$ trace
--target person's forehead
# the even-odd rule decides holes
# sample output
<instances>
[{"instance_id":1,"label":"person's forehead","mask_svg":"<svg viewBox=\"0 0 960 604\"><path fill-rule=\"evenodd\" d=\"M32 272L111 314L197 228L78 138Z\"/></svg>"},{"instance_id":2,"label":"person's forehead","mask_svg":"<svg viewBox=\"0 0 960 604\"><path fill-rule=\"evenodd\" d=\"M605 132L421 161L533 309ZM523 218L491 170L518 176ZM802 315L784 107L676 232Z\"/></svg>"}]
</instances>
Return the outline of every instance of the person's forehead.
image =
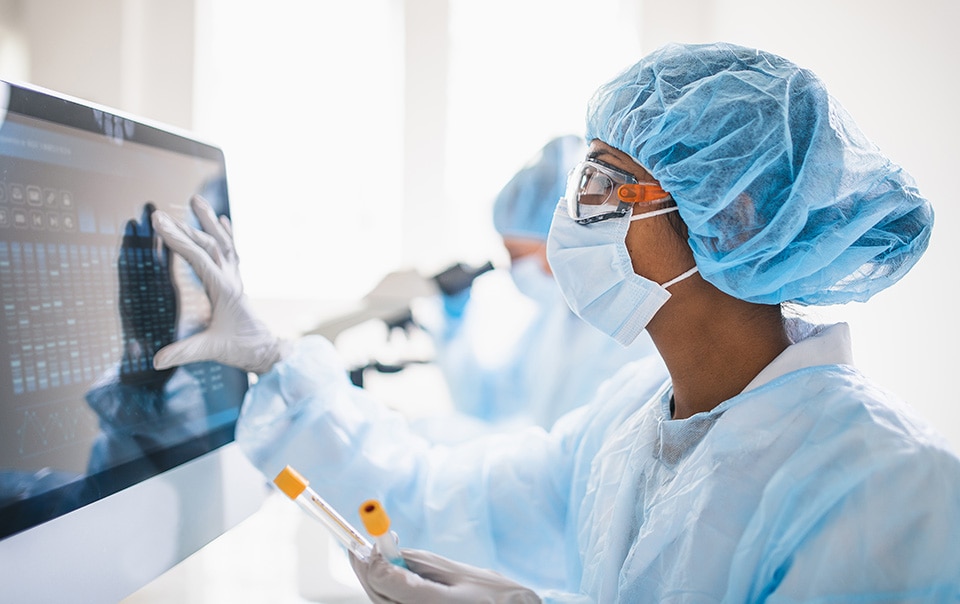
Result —
<instances>
[{"instance_id":1,"label":"person's forehead","mask_svg":"<svg viewBox=\"0 0 960 604\"><path fill-rule=\"evenodd\" d=\"M588 147L586 159L597 159L633 175L641 182L647 182L655 180L651 175L644 167L640 165L629 155L609 145L598 139L594 139Z\"/></svg>"}]
</instances>

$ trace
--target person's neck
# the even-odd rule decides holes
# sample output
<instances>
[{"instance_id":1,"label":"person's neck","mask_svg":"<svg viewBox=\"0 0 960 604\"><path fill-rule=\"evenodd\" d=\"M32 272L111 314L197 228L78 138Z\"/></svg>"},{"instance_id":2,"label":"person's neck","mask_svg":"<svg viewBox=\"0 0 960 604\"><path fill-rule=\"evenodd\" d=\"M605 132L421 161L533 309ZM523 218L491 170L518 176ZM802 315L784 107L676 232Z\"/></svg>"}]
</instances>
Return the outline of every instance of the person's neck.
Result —
<instances>
[{"instance_id":1,"label":"person's neck","mask_svg":"<svg viewBox=\"0 0 960 604\"><path fill-rule=\"evenodd\" d=\"M750 304L725 294L696 276L675 286L672 297L649 324L648 330L670 373L674 394L674 419L682 419L710 410L741 392L753 378L790 344L778 307Z\"/></svg>"}]
</instances>

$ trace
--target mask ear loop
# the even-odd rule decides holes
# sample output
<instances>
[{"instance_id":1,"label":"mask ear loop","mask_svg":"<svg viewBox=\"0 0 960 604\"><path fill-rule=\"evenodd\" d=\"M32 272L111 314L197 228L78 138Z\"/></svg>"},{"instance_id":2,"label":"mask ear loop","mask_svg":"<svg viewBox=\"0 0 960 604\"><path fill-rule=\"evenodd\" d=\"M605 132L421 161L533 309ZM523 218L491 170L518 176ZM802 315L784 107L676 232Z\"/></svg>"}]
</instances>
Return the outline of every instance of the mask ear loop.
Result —
<instances>
[{"instance_id":1,"label":"mask ear loop","mask_svg":"<svg viewBox=\"0 0 960 604\"><path fill-rule=\"evenodd\" d=\"M671 196L658 186L644 183L645 184L621 185L617 191L618 197L621 201L629 203L656 203L668 200ZM630 216L630 222L678 211L679 207L675 205L670 207ZM675 278L661 284L662 288L666 289L698 272L699 268L695 266ZM648 195L653 196L661 193L662 197L655 199L645 199Z\"/></svg>"},{"instance_id":2,"label":"mask ear loop","mask_svg":"<svg viewBox=\"0 0 960 604\"><path fill-rule=\"evenodd\" d=\"M678 206L672 206L670 207L661 209L653 211L635 215L631 215L630 220L631 222L634 221L652 217L678 211Z\"/></svg>"},{"instance_id":3,"label":"mask ear loop","mask_svg":"<svg viewBox=\"0 0 960 604\"><path fill-rule=\"evenodd\" d=\"M698 267L694 265L694 267L686 271L677 277L665 283L661 284L662 288L666 289L675 284L689 277L698 272Z\"/></svg>"}]
</instances>

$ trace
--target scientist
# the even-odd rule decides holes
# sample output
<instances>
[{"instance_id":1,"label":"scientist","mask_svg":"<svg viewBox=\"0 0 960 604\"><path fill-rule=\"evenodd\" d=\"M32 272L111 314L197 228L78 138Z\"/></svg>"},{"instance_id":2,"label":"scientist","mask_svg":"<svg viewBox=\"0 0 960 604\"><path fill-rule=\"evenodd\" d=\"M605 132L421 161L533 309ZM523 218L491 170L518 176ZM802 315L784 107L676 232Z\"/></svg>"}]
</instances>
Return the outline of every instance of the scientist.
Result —
<instances>
[{"instance_id":1,"label":"scientist","mask_svg":"<svg viewBox=\"0 0 960 604\"><path fill-rule=\"evenodd\" d=\"M446 381L455 411L480 422L454 421L460 414L446 414L416 420L416 429L436 442L459 442L460 436L532 424L550 428L557 418L576 407L589 402L600 384L626 363L657 353L647 333L625 348L573 314L565 302L551 272L546 257L546 240L558 198L562 197L568 173L584 156L586 144L581 137L569 135L550 140L498 193L493 206L493 223L511 259L509 278L500 269L480 276L470 288L452 296L443 296L442 313L431 305L416 318L434 338L436 361ZM571 362L590 370L569 372ZM559 362L558 351L569 351L561 355L566 362Z\"/></svg>"},{"instance_id":2,"label":"scientist","mask_svg":"<svg viewBox=\"0 0 960 604\"><path fill-rule=\"evenodd\" d=\"M255 464L270 478L288 463L301 469L323 495L346 512L367 497L381 498L403 545L432 551L404 549L409 572L374 555L353 565L368 594L377 602L717 602L956 602L960 597L960 463L941 437L909 408L853 367L847 325L814 325L784 315L783 302L810 305L863 301L899 280L918 260L929 242L934 213L906 173L868 141L815 75L774 54L728 44L670 45L642 59L596 91L586 111L589 150L557 210L548 240L549 262L568 303L581 317L624 344L648 330L670 375L658 380L656 356L627 367L601 386L592 402L562 417L549 433L538 428L476 440L459 447L434 447L404 430L405 422L350 385L329 341L313 338L286 345L257 325L243 301L228 224L198 204L206 233L195 232L157 212L157 231L196 267L214 302L213 324L207 332L157 354L157 366L213 357L262 374L244 404L236 438Z\"/></svg>"}]
</instances>

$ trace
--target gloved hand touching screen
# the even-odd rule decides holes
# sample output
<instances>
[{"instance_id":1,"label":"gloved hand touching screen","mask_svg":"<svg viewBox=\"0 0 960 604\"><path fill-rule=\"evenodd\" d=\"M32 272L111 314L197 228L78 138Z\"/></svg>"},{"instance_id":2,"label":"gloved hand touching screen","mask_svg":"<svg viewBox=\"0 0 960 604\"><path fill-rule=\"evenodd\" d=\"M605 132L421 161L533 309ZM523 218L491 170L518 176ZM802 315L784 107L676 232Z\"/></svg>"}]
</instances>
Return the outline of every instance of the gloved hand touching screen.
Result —
<instances>
[{"instance_id":1,"label":"gloved hand touching screen","mask_svg":"<svg viewBox=\"0 0 960 604\"><path fill-rule=\"evenodd\" d=\"M155 212L152 217L153 226L169 248L179 254L190 264L203 284L212 306L211 322L207 329L163 348L154 356L154 366L158 369L199 361L211 360L260 374L267 372L281 358L285 343L273 334L250 310L243 289L229 218L223 217L217 218L209 204L202 197L196 196L191 200L191 206L202 227L202 231L193 228L161 211Z\"/></svg>"}]
</instances>

